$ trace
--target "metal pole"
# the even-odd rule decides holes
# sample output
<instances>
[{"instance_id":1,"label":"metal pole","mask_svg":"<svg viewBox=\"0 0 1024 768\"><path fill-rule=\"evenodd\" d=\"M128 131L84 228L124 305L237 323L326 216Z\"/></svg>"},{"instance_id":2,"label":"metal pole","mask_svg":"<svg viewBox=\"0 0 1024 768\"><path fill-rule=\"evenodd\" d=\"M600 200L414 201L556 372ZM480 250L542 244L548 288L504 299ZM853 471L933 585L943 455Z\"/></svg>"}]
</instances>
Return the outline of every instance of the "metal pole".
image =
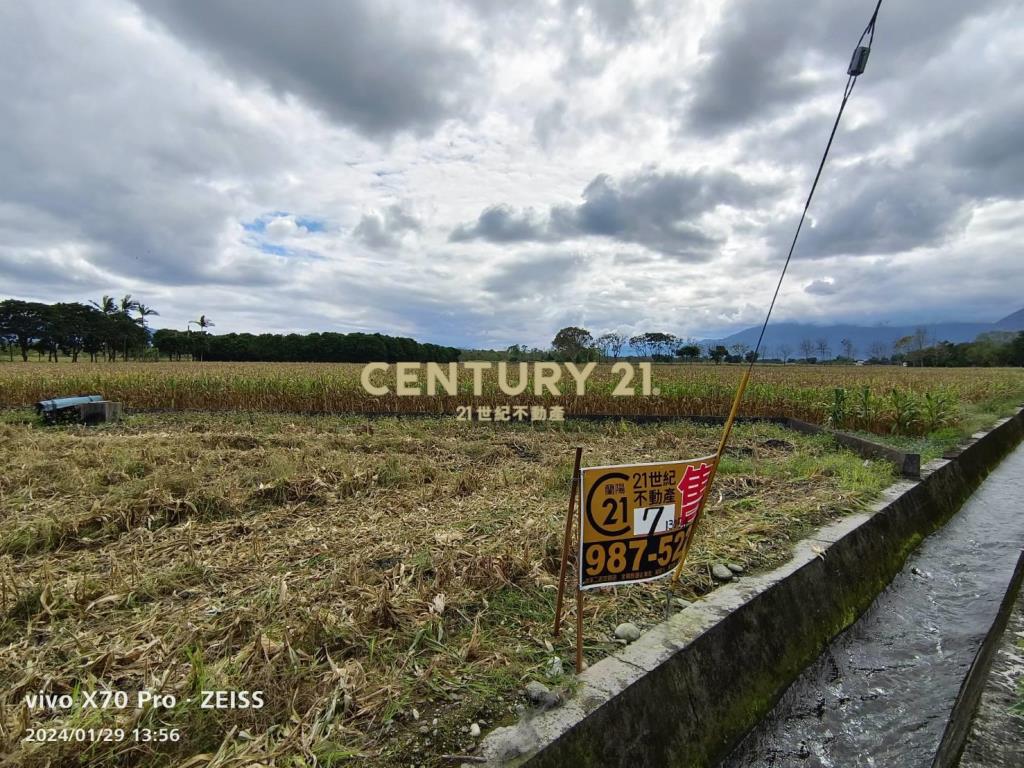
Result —
<instances>
[{"instance_id":1,"label":"metal pole","mask_svg":"<svg viewBox=\"0 0 1024 768\"><path fill-rule=\"evenodd\" d=\"M554 636L559 637L568 562L568 556L572 525L575 509L582 452L582 447L576 447L574 466L570 488L569 501L564 532L559 582L556 605L554 628Z\"/></svg>"}]
</instances>

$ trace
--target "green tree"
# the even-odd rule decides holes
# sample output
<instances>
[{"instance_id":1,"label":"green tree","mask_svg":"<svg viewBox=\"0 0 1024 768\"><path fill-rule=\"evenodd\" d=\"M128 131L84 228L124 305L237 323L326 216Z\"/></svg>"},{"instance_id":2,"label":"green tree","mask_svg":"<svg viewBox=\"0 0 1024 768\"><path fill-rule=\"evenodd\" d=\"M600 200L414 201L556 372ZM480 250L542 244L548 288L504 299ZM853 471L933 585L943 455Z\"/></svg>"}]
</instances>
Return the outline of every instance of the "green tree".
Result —
<instances>
[{"instance_id":1,"label":"green tree","mask_svg":"<svg viewBox=\"0 0 1024 768\"><path fill-rule=\"evenodd\" d=\"M734 357L742 359L744 358L750 349L748 344L742 342L738 342L731 345L730 349Z\"/></svg>"},{"instance_id":2,"label":"green tree","mask_svg":"<svg viewBox=\"0 0 1024 768\"><path fill-rule=\"evenodd\" d=\"M1015 366L1024 366L1024 331L1018 333L1014 339L1007 345L1005 357L1005 364Z\"/></svg>"},{"instance_id":3,"label":"green tree","mask_svg":"<svg viewBox=\"0 0 1024 768\"><path fill-rule=\"evenodd\" d=\"M106 315L112 315L116 313L117 307L115 300L111 297L105 294L99 302L91 301L90 303Z\"/></svg>"},{"instance_id":4,"label":"green tree","mask_svg":"<svg viewBox=\"0 0 1024 768\"><path fill-rule=\"evenodd\" d=\"M674 335L662 332L651 332L644 334L651 356L670 360L679 341Z\"/></svg>"},{"instance_id":5,"label":"green tree","mask_svg":"<svg viewBox=\"0 0 1024 768\"><path fill-rule=\"evenodd\" d=\"M190 351L193 359L202 360L204 353L208 350L209 344L209 335L205 330L216 325L203 313L198 319L187 323L187 329L190 335ZM194 323L199 329L198 334L191 334L191 327Z\"/></svg>"},{"instance_id":6,"label":"green tree","mask_svg":"<svg viewBox=\"0 0 1024 768\"><path fill-rule=\"evenodd\" d=\"M28 361L28 351L43 337L47 330L48 309L45 304L9 299L0 303L0 333L9 338L20 350L23 361Z\"/></svg>"},{"instance_id":7,"label":"green tree","mask_svg":"<svg viewBox=\"0 0 1024 768\"><path fill-rule=\"evenodd\" d=\"M90 346L100 332L102 325L106 318L99 310L94 307L79 303L58 303L51 306L51 321L53 325L53 332L57 346L62 353L71 357L72 363L77 363L80 353Z\"/></svg>"},{"instance_id":8,"label":"green tree","mask_svg":"<svg viewBox=\"0 0 1024 768\"><path fill-rule=\"evenodd\" d=\"M596 343L598 347L606 357L618 358L622 349L629 340L624 334L617 332L610 332L602 335L597 339Z\"/></svg>"},{"instance_id":9,"label":"green tree","mask_svg":"<svg viewBox=\"0 0 1024 768\"><path fill-rule=\"evenodd\" d=\"M638 334L629 338L629 346L642 357L649 357L652 353L649 340L646 334Z\"/></svg>"},{"instance_id":10,"label":"green tree","mask_svg":"<svg viewBox=\"0 0 1024 768\"><path fill-rule=\"evenodd\" d=\"M215 324L203 313L197 320L189 321L187 325L190 326L194 324L198 326L201 331L205 331L207 328L214 327Z\"/></svg>"},{"instance_id":11,"label":"green tree","mask_svg":"<svg viewBox=\"0 0 1024 768\"><path fill-rule=\"evenodd\" d=\"M594 347L594 340L590 332L580 327L570 326L558 331L552 342L552 347L557 355L566 360L576 360L587 355Z\"/></svg>"},{"instance_id":12,"label":"green tree","mask_svg":"<svg viewBox=\"0 0 1024 768\"><path fill-rule=\"evenodd\" d=\"M699 359L701 351L699 345L695 344L687 344L678 348L675 353L677 356L685 362L692 362Z\"/></svg>"},{"instance_id":13,"label":"green tree","mask_svg":"<svg viewBox=\"0 0 1024 768\"><path fill-rule=\"evenodd\" d=\"M146 318L150 316L159 316L159 312L148 306L136 301L135 310L138 314L137 320L142 327L146 327Z\"/></svg>"}]
</instances>

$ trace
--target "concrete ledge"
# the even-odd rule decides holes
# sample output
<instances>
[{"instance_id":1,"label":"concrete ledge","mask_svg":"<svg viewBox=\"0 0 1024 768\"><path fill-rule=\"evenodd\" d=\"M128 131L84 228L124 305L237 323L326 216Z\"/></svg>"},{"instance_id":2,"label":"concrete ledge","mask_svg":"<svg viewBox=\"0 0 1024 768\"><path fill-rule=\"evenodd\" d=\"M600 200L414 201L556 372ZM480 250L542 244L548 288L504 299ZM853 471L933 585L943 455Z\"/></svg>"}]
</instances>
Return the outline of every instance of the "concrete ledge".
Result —
<instances>
[{"instance_id":1,"label":"concrete ledge","mask_svg":"<svg viewBox=\"0 0 1024 768\"><path fill-rule=\"evenodd\" d=\"M903 476L915 478L920 477L921 467L921 461L920 454L904 452L890 447L882 445L858 436L830 429L794 418L789 418L786 425L793 430L809 434L825 433L830 435L841 445L850 449L867 458L877 458L890 461L896 466Z\"/></svg>"},{"instance_id":2,"label":"concrete ledge","mask_svg":"<svg viewBox=\"0 0 1024 768\"><path fill-rule=\"evenodd\" d=\"M530 714L516 725L494 730L484 741L480 751L490 764L552 768L563 766L710 766L722 759L774 704L800 671L818 656L829 641L859 616L900 569L908 553L949 518L987 474L1024 437L1024 414L1020 412L966 443L956 459L939 459L922 468L923 480L896 482L870 511L829 524L796 546L792 560L771 572L721 587L656 627L619 652L594 664L579 676L580 689L565 705L543 712Z\"/></svg>"},{"instance_id":3,"label":"concrete ledge","mask_svg":"<svg viewBox=\"0 0 1024 768\"><path fill-rule=\"evenodd\" d=\"M1024 578L1024 551L1019 558L1012 578L995 617L980 647L960 688L933 763L933 768L952 768L958 765L965 745L973 717L986 684L993 657L1001 641Z\"/></svg>"},{"instance_id":4,"label":"concrete ledge","mask_svg":"<svg viewBox=\"0 0 1024 768\"><path fill-rule=\"evenodd\" d=\"M994 651L986 677L958 763L960 768L1019 768L1024 765L1024 712L1013 711L1021 700L1020 682L1024 677L1024 655L1017 641L1024 636L1024 589L1020 589L1011 609L1001 636L993 645Z\"/></svg>"}]
</instances>

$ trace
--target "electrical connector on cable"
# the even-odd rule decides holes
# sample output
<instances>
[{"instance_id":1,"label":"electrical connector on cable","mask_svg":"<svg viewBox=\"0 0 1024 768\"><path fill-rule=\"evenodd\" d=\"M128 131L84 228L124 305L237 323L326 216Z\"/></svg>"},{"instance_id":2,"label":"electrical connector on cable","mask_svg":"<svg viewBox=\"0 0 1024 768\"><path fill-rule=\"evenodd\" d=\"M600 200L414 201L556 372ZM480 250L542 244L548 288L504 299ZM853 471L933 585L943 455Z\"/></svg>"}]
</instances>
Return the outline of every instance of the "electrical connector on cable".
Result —
<instances>
[{"instance_id":1,"label":"electrical connector on cable","mask_svg":"<svg viewBox=\"0 0 1024 768\"><path fill-rule=\"evenodd\" d=\"M854 52L848 69L847 74L854 77L858 76L864 73L870 52L869 46L858 46Z\"/></svg>"}]
</instances>

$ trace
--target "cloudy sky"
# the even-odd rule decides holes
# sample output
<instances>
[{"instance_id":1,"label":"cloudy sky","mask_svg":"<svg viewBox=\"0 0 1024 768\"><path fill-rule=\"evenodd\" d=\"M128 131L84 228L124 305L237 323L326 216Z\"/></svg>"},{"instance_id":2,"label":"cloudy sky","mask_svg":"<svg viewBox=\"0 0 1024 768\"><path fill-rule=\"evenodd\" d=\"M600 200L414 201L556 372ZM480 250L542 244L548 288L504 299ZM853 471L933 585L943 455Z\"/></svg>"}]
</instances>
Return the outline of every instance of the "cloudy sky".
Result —
<instances>
[{"instance_id":1,"label":"cloudy sky","mask_svg":"<svg viewBox=\"0 0 1024 768\"><path fill-rule=\"evenodd\" d=\"M381 0L220 0L203 4L164 0L32 1L0 4L0 295L43 301L78 300L129 293L162 312L153 325L177 327L205 312L223 331L380 331L464 346L546 345L560 326L707 336L760 322L840 98L849 56L874 6L873 0L659 0L396 2ZM856 87L775 316L781 320L888 322L996 319L1024 306L1024 77L1024 3L1005 0L890 0L882 9L868 70Z\"/></svg>"}]
</instances>

